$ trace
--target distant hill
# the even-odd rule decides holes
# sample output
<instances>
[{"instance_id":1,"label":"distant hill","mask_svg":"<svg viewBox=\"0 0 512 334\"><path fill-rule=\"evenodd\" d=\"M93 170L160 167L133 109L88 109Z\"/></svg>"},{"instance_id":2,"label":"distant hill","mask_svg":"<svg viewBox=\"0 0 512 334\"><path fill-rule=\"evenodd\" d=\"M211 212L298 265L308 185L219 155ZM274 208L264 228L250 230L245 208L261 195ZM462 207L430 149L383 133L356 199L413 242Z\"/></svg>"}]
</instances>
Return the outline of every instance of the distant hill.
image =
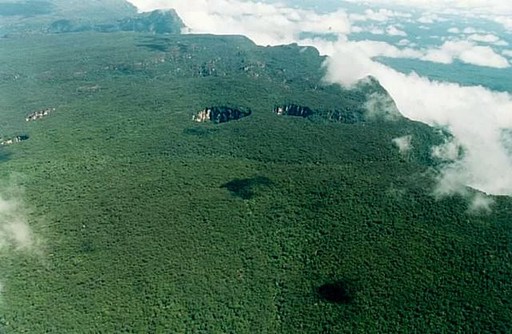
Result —
<instances>
[{"instance_id":1,"label":"distant hill","mask_svg":"<svg viewBox=\"0 0 512 334\"><path fill-rule=\"evenodd\" d=\"M137 14L137 9L125 0L89 0L85 1L73 0L0 0L0 34L38 34L47 32L49 28L73 31L91 30L108 31L116 31L128 29L121 23L134 23L129 20L136 20L133 29L143 29L148 20L158 21L155 29L161 29L164 24L161 17L145 18ZM146 30L151 30L149 26Z\"/></svg>"},{"instance_id":2,"label":"distant hill","mask_svg":"<svg viewBox=\"0 0 512 334\"><path fill-rule=\"evenodd\" d=\"M81 32L87 31L108 32L127 31L151 33L162 34L179 34L185 26L180 18L174 10L170 10L164 11L156 10L151 12L138 14L138 15L121 19L110 23L103 23L97 24L63 19L53 22L48 28L47 32L52 33L58 33Z\"/></svg>"},{"instance_id":3,"label":"distant hill","mask_svg":"<svg viewBox=\"0 0 512 334\"><path fill-rule=\"evenodd\" d=\"M87 1L73 0L0 0L0 17L29 17L33 20L40 16L50 15L52 16L72 18L86 18L94 20L101 20L126 17L137 13L136 7L124 0L87 0Z\"/></svg>"}]
</instances>

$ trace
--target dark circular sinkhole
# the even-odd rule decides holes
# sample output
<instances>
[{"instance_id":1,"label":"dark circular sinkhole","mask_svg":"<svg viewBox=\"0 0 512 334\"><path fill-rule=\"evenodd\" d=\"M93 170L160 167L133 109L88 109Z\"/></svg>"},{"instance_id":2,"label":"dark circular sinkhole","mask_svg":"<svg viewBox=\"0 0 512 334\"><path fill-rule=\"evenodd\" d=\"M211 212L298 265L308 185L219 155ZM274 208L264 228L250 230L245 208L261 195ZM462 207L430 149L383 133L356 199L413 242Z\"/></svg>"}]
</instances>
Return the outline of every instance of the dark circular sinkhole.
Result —
<instances>
[{"instance_id":1,"label":"dark circular sinkhole","mask_svg":"<svg viewBox=\"0 0 512 334\"><path fill-rule=\"evenodd\" d=\"M348 285L344 282L335 282L333 283L328 283L321 286L317 289L317 292L320 297L321 298L329 302L340 304L347 304L352 302L353 298L352 294Z\"/></svg>"}]
</instances>

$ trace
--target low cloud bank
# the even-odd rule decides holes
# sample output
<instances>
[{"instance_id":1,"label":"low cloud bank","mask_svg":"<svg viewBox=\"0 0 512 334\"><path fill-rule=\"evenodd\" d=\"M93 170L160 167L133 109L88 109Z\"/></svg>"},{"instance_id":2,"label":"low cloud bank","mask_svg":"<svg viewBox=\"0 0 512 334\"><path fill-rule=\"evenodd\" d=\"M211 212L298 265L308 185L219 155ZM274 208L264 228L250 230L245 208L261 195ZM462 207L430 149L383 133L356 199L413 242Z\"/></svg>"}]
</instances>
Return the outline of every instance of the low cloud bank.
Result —
<instances>
[{"instance_id":1,"label":"low cloud bank","mask_svg":"<svg viewBox=\"0 0 512 334\"><path fill-rule=\"evenodd\" d=\"M447 64L453 63L453 61L457 59L465 63L480 66L499 68L506 68L510 67L509 61L504 57L498 54L489 46L480 46L468 41L448 41L438 48L434 48L426 51L424 56L420 57L421 60L429 61Z\"/></svg>"},{"instance_id":2,"label":"low cloud bank","mask_svg":"<svg viewBox=\"0 0 512 334\"><path fill-rule=\"evenodd\" d=\"M453 135L458 144L448 143L446 147L437 148L433 151L453 161L445 169L439 179L439 192L444 194L461 193L466 185L491 194L512 195L512 158L503 137L503 131L512 128L512 96L506 93L496 93L482 87L463 87L457 84L440 82L421 77L416 74L403 74L370 59L363 59L364 53L357 50L347 49L348 44L338 44L340 50L332 55L327 62L329 82L338 82L345 86L349 86L361 79L366 74L373 74L388 91L395 101L401 113L408 118L448 129ZM463 147L464 155L453 154L457 146Z\"/></svg>"}]
</instances>

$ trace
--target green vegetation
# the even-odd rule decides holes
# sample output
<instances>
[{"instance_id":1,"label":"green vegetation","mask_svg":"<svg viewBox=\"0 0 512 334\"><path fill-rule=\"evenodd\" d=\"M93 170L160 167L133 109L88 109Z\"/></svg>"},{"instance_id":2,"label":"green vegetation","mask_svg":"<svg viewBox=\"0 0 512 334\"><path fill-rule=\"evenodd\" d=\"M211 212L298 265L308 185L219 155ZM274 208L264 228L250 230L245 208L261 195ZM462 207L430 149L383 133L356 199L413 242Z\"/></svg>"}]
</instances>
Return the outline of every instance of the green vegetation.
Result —
<instances>
[{"instance_id":1,"label":"green vegetation","mask_svg":"<svg viewBox=\"0 0 512 334\"><path fill-rule=\"evenodd\" d=\"M119 27L119 23L125 23L131 20L138 21L139 29L146 15L137 15L137 9L125 0L92 0L88 1L76 0L0 0L0 35L37 34L45 33L54 21L68 21L71 26L75 27L94 27L94 30L101 30L106 31L108 26L113 25ZM118 30L127 30L126 27Z\"/></svg>"},{"instance_id":2,"label":"green vegetation","mask_svg":"<svg viewBox=\"0 0 512 334\"><path fill-rule=\"evenodd\" d=\"M0 331L8 333L479 333L512 331L512 259L510 215L512 200L498 197L489 214L470 214L468 201L460 196L436 200L430 195L435 184L431 174L430 147L444 139L428 126L402 118L348 123L275 115L274 106L291 103L317 110L361 110L371 93L384 91L374 82L350 91L322 84L322 59L314 49L297 46L257 47L243 36L158 36L129 33L90 33L30 36L3 39L0 54L0 135L6 139L24 132L30 139L1 148L0 174L4 180L15 175L29 209L30 226L43 243L31 254L15 251L1 252L0 280L4 285L0 307ZM252 115L222 124L194 122L191 117L209 105L250 107ZM412 134L413 150L404 157L391 140ZM26 123L27 114L47 108L56 108L49 116Z\"/></svg>"},{"instance_id":3,"label":"green vegetation","mask_svg":"<svg viewBox=\"0 0 512 334\"><path fill-rule=\"evenodd\" d=\"M65 19L61 19L53 22L48 28L48 33L63 33L92 31L103 32L113 32L126 31L150 33L165 34L179 34L185 26L177 14L174 10L162 11L157 11L142 13L132 17L125 18L112 22L99 24L79 21L75 22Z\"/></svg>"}]
</instances>

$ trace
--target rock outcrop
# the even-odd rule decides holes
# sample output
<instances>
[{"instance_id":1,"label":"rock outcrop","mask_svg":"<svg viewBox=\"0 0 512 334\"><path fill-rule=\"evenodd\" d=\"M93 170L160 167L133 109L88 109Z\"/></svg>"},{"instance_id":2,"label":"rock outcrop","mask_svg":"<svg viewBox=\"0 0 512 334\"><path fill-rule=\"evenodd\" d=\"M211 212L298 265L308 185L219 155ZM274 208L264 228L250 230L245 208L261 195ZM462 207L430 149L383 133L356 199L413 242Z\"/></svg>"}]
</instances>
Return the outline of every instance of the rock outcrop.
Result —
<instances>
[{"instance_id":1,"label":"rock outcrop","mask_svg":"<svg viewBox=\"0 0 512 334\"><path fill-rule=\"evenodd\" d=\"M42 118L47 116L56 110L54 109L56 108L47 108L37 111L36 111L30 114L26 117L26 121L34 121Z\"/></svg>"},{"instance_id":2,"label":"rock outcrop","mask_svg":"<svg viewBox=\"0 0 512 334\"><path fill-rule=\"evenodd\" d=\"M0 144L1 146L9 145L23 141L30 139L28 135L19 135L12 138L6 139L1 141Z\"/></svg>"},{"instance_id":3,"label":"rock outcrop","mask_svg":"<svg viewBox=\"0 0 512 334\"><path fill-rule=\"evenodd\" d=\"M350 124L375 121L390 121L395 120L401 117L396 108L391 98L387 95L379 93L375 93L370 95L362 96L360 105L341 105L337 108L325 109L313 109L307 106L303 106L295 104L287 104L278 106L273 109L273 112L282 116L294 116L306 118L313 120L334 122Z\"/></svg>"},{"instance_id":4,"label":"rock outcrop","mask_svg":"<svg viewBox=\"0 0 512 334\"><path fill-rule=\"evenodd\" d=\"M234 108L221 106L219 107L210 107L206 108L194 115L192 119L197 122L206 122L223 123L235 120L237 120L250 115L251 111L247 109L243 108Z\"/></svg>"},{"instance_id":5,"label":"rock outcrop","mask_svg":"<svg viewBox=\"0 0 512 334\"><path fill-rule=\"evenodd\" d=\"M313 110L306 106L301 106L293 104L289 104L287 105L279 106L274 108L274 112L278 114L279 115L296 116L303 117L308 117L314 114Z\"/></svg>"}]
</instances>

